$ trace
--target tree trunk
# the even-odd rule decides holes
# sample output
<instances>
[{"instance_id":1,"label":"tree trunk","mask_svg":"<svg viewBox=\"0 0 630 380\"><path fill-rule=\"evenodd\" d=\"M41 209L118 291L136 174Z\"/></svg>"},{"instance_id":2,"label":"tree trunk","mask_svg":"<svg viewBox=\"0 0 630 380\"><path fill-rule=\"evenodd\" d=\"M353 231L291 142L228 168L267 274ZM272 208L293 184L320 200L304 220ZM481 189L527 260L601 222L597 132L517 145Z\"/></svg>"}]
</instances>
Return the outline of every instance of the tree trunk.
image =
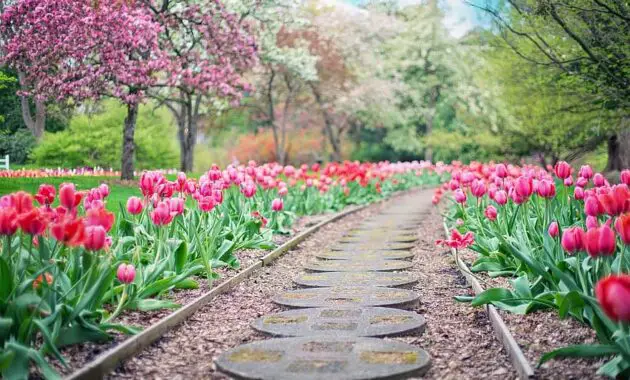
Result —
<instances>
[{"instance_id":1,"label":"tree trunk","mask_svg":"<svg viewBox=\"0 0 630 380\"><path fill-rule=\"evenodd\" d=\"M319 91L314 85L311 85L311 88L324 120L325 130L332 148L331 155L331 160L337 162L341 161L342 154L341 149L341 133L335 133L334 123L330 115L326 109Z\"/></svg>"},{"instance_id":2,"label":"tree trunk","mask_svg":"<svg viewBox=\"0 0 630 380\"><path fill-rule=\"evenodd\" d=\"M181 111L176 114L178 125L178 137L180 144L180 170L186 172L190 172L193 170L194 158L194 149L196 144L197 132L197 125L199 117L199 109L202 98L203 97L187 94L182 97Z\"/></svg>"},{"instance_id":3,"label":"tree trunk","mask_svg":"<svg viewBox=\"0 0 630 380\"><path fill-rule=\"evenodd\" d=\"M130 180L134 179L134 159L135 147L134 138L139 106L137 104L129 104L127 107L127 115L124 121L123 140L122 152L121 175L121 180Z\"/></svg>"},{"instance_id":4,"label":"tree trunk","mask_svg":"<svg viewBox=\"0 0 630 380\"><path fill-rule=\"evenodd\" d=\"M25 96L21 96L20 101L23 120L26 126L32 133L38 142L42 139L45 127L46 115L46 107L44 101L40 99L34 98L35 106L35 113L34 118L31 112L31 110L28 98ZM26 90L25 83L25 76L23 72L18 72L18 78L22 90Z\"/></svg>"},{"instance_id":5,"label":"tree trunk","mask_svg":"<svg viewBox=\"0 0 630 380\"><path fill-rule=\"evenodd\" d=\"M617 171L621 170L620 144L617 133L616 135L612 135L608 138L607 145L607 150L608 158L607 160L606 171Z\"/></svg>"},{"instance_id":6,"label":"tree trunk","mask_svg":"<svg viewBox=\"0 0 630 380\"><path fill-rule=\"evenodd\" d=\"M618 134L617 139L619 143L619 147L618 151L619 155L620 170L629 169L630 167L630 127L627 127Z\"/></svg>"}]
</instances>

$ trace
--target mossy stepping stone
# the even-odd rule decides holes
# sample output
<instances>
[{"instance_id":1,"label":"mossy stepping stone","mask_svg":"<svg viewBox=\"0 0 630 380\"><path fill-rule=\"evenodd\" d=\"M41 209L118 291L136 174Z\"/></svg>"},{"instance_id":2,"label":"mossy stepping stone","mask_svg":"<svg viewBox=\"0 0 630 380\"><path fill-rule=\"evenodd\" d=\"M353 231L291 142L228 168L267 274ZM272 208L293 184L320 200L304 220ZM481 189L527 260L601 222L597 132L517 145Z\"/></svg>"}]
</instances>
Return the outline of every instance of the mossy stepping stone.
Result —
<instances>
[{"instance_id":1,"label":"mossy stepping stone","mask_svg":"<svg viewBox=\"0 0 630 380\"><path fill-rule=\"evenodd\" d=\"M384 242L358 242L356 243L348 243L338 244L331 247L331 250L336 251L352 251L367 250L371 251L378 250L410 250L414 248L416 244L410 243Z\"/></svg>"},{"instance_id":2,"label":"mossy stepping stone","mask_svg":"<svg viewBox=\"0 0 630 380\"><path fill-rule=\"evenodd\" d=\"M352 244L361 243L368 243L388 242L405 243L414 242L420 239L419 238L418 235L402 235L392 234L388 235L386 234L376 235L378 234L365 233L365 234L346 236L342 237L339 242L344 244L348 243Z\"/></svg>"},{"instance_id":3,"label":"mossy stepping stone","mask_svg":"<svg viewBox=\"0 0 630 380\"><path fill-rule=\"evenodd\" d=\"M401 286L411 284L418 282L418 278L408 273L376 272L322 272L318 273L306 273L301 275L294 279L295 283L303 286L320 287L359 286Z\"/></svg>"},{"instance_id":4,"label":"mossy stepping stone","mask_svg":"<svg viewBox=\"0 0 630 380\"><path fill-rule=\"evenodd\" d=\"M236 378L243 379L284 380L352 380L396 378L422 375L430 368L430 359L427 352L420 348L400 342L373 338L348 338L300 337L290 338L270 339L242 345L225 352L214 362L220 370Z\"/></svg>"},{"instance_id":5,"label":"mossy stepping stone","mask_svg":"<svg viewBox=\"0 0 630 380\"><path fill-rule=\"evenodd\" d=\"M315 256L318 258L329 260L349 260L372 261L378 260L401 259L410 258L415 255L409 251L401 250L393 250L391 251L332 251L320 253Z\"/></svg>"},{"instance_id":6,"label":"mossy stepping stone","mask_svg":"<svg viewBox=\"0 0 630 380\"><path fill-rule=\"evenodd\" d=\"M371 261L353 260L326 260L324 261L313 261L304 265L305 269L313 271L328 272L354 272L377 271L390 271L409 269L413 265L410 261L392 260L375 260Z\"/></svg>"},{"instance_id":7,"label":"mossy stepping stone","mask_svg":"<svg viewBox=\"0 0 630 380\"><path fill-rule=\"evenodd\" d=\"M424 318L416 313L392 308L370 307L368 308L312 308L286 311L262 317L252 322L252 327L257 330L277 336L318 336L339 337L343 336L358 337L370 337L407 334L411 333L420 334L424 330L426 322Z\"/></svg>"},{"instance_id":8,"label":"mossy stepping stone","mask_svg":"<svg viewBox=\"0 0 630 380\"><path fill-rule=\"evenodd\" d=\"M419 298L419 294L409 290L397 288L391 288L371 286L346 286L340 287L313 288L288 291L282 293L276 296L272 297L273 302L286 306L307 308L310 307L338 307L342 306L351 307L384 306L392 306L405 307L410 306L418 302Z\"/></svg>"}]
</instances>

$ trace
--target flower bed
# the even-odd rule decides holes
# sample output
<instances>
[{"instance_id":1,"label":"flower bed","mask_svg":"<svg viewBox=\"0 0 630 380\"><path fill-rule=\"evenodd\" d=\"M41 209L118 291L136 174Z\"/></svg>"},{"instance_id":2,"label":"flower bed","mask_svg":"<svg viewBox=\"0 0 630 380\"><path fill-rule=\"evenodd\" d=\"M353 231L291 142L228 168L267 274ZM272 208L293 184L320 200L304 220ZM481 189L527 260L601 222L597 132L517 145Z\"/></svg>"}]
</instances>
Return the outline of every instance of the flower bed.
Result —
<instances>
[{"instance_id":1,"label":"flower bed","mask_svg":"<svg viewBox=\"0 0 630 380\"><path fill-rule=\"evenodd\" d=\"M18 192L0 198L0 231L2 254L0 258L0 370L5 378L25 378L33 362L45 378L57 378L58 374L45 359L49 354L63 364L65 360L59 349L87 341L110 340L112 330L133 335L137 328L120 323L118 316L129 310L144 312L179 307L177 303L165 296L173 290L196 288L205 280L211 284L219 268L236 269L241 265L236 253L245 249L270 249L274 247L273 234L286 234L298 215L310 215L340 210L348 205L369 203L383 198L396 191L423 184L438 184L442 170L435 170L426 163L384 163L372 164L348 163L298 168L273 164L258 165L252 161L247 166L231 167L221 170L215 166L198 179L187 178L182 172L174 181L169 181L162 172L144 172L138 182L143 197L129 197L117 217L105 208L110 191L106 184L81 193L71 182L58 187L43 184L36 195Z\"/></svg>"},{"instance_id":2,"label":"flower bed","mask_svg":"<svg viewBox=\"0 0 630 380\"><path fill-rule=\"evenodd\" d=\"M630 366L630 339L628 325L630 321L630 261L626 252L630 243L630 171L622 171L619 185L611 185L601 173L596 173L588 166L581 167L574 181L572 166L561 161L554 168L524 167L476 163L466 166L456 164L448 169L452 174L452 179L435 192L434 203L438 202L446 191L452 191L455 203L446 219L453 228L451 238L440 243L456 248L468 247L477 252L477 258L470 269L474 272L483 272L492 277L510 277L510 286L490 288L473 298L459 298L475 305L492 304L503 310L519 314L529 313L541 309L556 310L561 318L571 317L592 327L597 334L600 344L578 345L557 349L542 356L540 364L557 357L607 357L608 361L597 372L611 377L627 377Z\"/></svg>"}]
</instances>

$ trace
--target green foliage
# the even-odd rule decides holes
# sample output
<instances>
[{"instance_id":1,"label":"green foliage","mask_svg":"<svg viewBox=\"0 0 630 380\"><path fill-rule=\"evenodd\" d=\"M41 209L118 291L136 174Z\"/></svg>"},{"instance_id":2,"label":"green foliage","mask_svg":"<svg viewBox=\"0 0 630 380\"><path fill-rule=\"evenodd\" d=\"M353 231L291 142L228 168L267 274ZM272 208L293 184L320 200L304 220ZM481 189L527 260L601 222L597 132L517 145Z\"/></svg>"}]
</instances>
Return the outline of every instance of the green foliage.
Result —
<instances>
[{"instance_id":1,"label":"green foliage","mask_svg":"<svg viewBox=\"0 0 630 380\"><path fill-rule=\"evenodd\" d=\"M33 152L32 157L37 164L43 167L68 167L95 166L119 168L121 159L122 131L126 110L124 106L113 101L102 102L100 112L91 115L85 114L75 116L71 121L69 129L56 133L47 133L43 141ZM150 104L141 106L138 118L136 132L136 164L139 169L162 168L168 168L176 166L178 153L175 143L175 130L169 112L164 109L154 109Z\"/></svg>"},{"instance_id":2,"label":"green foliage","mask_svg":"<svg viewBox=\"0 0 630 380\"><path fill-rule=\"evenodd\" d=\"M0 156L4 157L6 154L10 155L10 164L24 164L27 160L28 156L35 146L36 141L31 132L25 129L19 129L14 133L4 130L0 130Z\"/></svg>"}]
</instances>

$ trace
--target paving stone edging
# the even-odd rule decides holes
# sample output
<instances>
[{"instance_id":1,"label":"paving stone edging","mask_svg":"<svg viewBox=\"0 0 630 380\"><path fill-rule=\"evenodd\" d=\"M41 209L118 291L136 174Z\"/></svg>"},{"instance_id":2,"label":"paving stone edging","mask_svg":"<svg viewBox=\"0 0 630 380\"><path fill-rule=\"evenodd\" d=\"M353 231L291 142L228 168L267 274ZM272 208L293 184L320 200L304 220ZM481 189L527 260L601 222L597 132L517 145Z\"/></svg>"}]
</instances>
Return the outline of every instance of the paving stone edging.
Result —
<instances>
[{"instance_id":1,"label":"paving stone edging","mask_svg":"<svg viewBox=\"0 0 630 380\"><path fill-rule=\"evenodd\" d=\"M387 198L368 204L351 207L332 216L303 231L228 280L217 286L176 311L163 318L155 324L99 355L76 371L64 378L68 380L86 380L101 379L112 371L123 361L137 354L160 338L171 329L181 323L220 294L227 292L246 279L259 269L269 264L292 249L311 235L326 225L372 206L424 189L426 186L419 186L408 190L397 192Z\"/></svg>"},{"instance_id":2,"label":"paving stone edging","mask_svg":"<svg viewBox=\"0 0 630 380\"><path fill-rule=\"evenodd\" d=\"M534 371L509 329L503 320L495 306L489 304L485 306L487 312L488 318L490 320L496 335L511 359L512 364L516 370L520 379L534 379L535 375ZM451 248L454 257L456 257L458 269L472 288L476 295L482 293L484 289L476 278L470 274L470 271L467 265L455 255L455 249ZM446 237L449 238L449 233L447 225L444 221L443 225Z\"/></svg>"}]
</instances>

